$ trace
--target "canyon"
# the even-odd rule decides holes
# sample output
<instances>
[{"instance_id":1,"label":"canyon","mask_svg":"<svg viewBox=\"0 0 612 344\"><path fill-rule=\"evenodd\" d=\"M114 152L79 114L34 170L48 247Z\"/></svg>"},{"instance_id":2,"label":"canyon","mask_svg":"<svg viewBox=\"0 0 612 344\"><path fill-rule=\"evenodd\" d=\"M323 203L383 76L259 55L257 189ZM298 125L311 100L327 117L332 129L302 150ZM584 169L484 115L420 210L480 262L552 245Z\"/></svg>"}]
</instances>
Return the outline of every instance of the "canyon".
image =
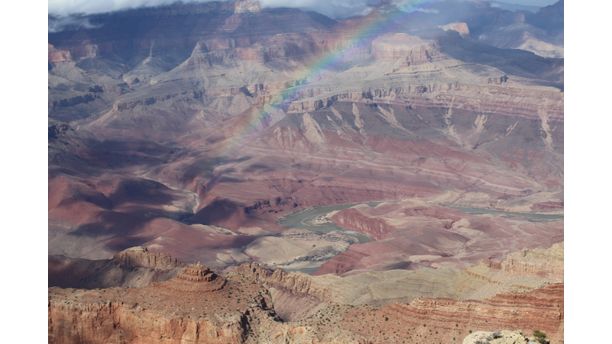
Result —
<instances>
[{"instance_id":1,"label":"canyon","mask_svg":"<svg viewBox=\"0 0 612 344\"><path fill-rule=\"evenodd\" d=\"M533 12L500 8L483 1L425 1L407 9L395 1L372 2L367 13L347 18L333 18L305 9L262 6L257 0L185 2L104 13L49 16L48 53L48 197L49 343L455 343L531 337L534 331L544 331L553 344L563 342L564 140L563 19L563 0Z\"/></svg>"}]
</instances>

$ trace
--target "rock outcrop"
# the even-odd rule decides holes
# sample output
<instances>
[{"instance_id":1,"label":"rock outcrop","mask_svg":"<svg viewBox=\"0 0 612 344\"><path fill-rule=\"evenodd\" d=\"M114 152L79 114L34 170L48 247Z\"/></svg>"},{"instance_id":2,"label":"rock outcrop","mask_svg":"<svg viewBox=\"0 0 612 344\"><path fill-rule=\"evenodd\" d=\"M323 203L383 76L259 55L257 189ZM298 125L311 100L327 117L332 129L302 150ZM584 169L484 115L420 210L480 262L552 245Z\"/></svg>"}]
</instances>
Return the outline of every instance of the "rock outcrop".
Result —
<instances>
[{"instance_id":1,"label":"rock outcrop","mask_svg":"<svg viewBox=\"0 0 612 344\"><path fill-rule=\"evenodd\" d=\"M184 265L178 259L164 253L152 252L147 248L138 246L137 247L129 248L118 253L113 257L113 261L117 263L122 267L129 268L147 268L165 270L172 269Z\"/></svg>"},{"instance_id":2,"label":"rock outcrop","mask_svg":"<svg viewBox=\"0 0 612 344\"><path fill-rule=\"evenodd\" d=\"M239 265L233 272L237 276L263 285L270 291L275 310L282 319L293 321L305 318L320 308L326 303L331 301L331 292L324 288L314 286L311 277L300 273L289 273L281 269L272 270L255 263Z\"/></svg>"},{"instance_id":3,"label":"rock outcrop","mask_svg":"<svg viewBox=\"0 0 612 344\"><path fill-rule=\"evenodd\" d=\"M470 31L468 26L467 23L463 22L452 22L454 23L449 23L441 26L439 27L445 31L454 31L458 33L463 37L466 37L470 35Z\"/></svg>"},{"instance_id":4,"label":"rock outcrop","mask_svg":"<svg viewBox=\"0 0 612 344\"><path fill-rule=\"evenodd\" d=\"M563 243L558 243L547 249L542 249L524 250L510 254L498 265L500 269L507 273L514 274L528 274L544 276L550 278L563 279L563 253L564 247Z\"/></svg>"},{"instance_id":5,"label":"rock outcrop","mask_svg":"<svg viewBox=\"0 0 612 344\"><path fill-rule=\"evenodd\" d=\"M213 343L218 344L241 343L244 336L245 329L239 315L232 321L217 324L211 320L188 316L169 316L161 312L146 309L136 303L127 305L122 301L96 302L89 302L85 303L73 301L59 302L52 300L49 304L49 343L59 344L66 343L173 343Z\"/></svg>"},{"instance_id":6,"label":"rock outcrop","mask_svg":"<svg viewBox=\"0 0 612 344\"><path fill-rule=\"evenodd\" d=\"M261 11L261 5L259 1L257 0L238 0L234 2L235 9L235 13L239 14L242 13L256 13Z\"/></svg>"},{"instance_id":7,"label":"rock outcrop","mask_svg":"<svg viewBox=\"0 0 612 344\"><path fill-rule=\"evenodd\" d=\"M529 342L529 338L525 337L522 333L515 331L502 330L493 332L478 331L473 333L469 335L463 340L463 344L516 344L520 343L521 344Z\"/></svg>"},{"instance_id":8,"label":"rock outcrop","mask_svg":"<svg viewBox=\"0 0 612 344\"><path fill-rule=\"evenodd\" d=\"M232 281L227 281L199 263L187 267L173 279L141 288L114 288L91 291L51 288L49 292L49 343L75 343L79 342L96 343L176 343L180 342L201 343L241 343L247 338L251 319L255 313L264 316L274 316L267 304L265 291L257 285L247 285Z\"/></svg>"},{"instance_id":9,"label":"rock outcrop","mask_svg":"<svg viewBox=\"0 0 612 344\"><path fill-rule=\"evenodd\" d=\"M322 300L328 300L331 296L328 290L313 287L311 277L307 275L299 273L290 273L280 269L272 269L266 268L256 263L249 263L240 265L233 270L237 275L263 284L267 286L279 289L283 289L296 295L316 297Z\"/></svg>"},{"instance_id":10,"label":"rock outcrop","mask_svg":"<svg viewBox=\"0 0 612 344\"><path fill-rule=\"evenodd\" d=\"M426 41L415 36L401 33L395 33L376 38L372 43L372 54L376 59L381 60L401 61L403 66L411 66L434 62L442 58L442 55L434 42Z\"/></svg>"},{"instance_id":11,"label":"rock outcrop","mask_svg":"<svg viewBox=\"0 0 612 344\"><path fill-rule=\"evenodd\" d=\"M71 54L69 50L55 48L52 44L48 44L48 59L49 63L54 63L71 62L72 58Z\"/></svg>"},{"instance_id":12,"label":"rock outcrop","mask_svg":"<svg viewBox=\"0 0 612 344\"><path fill-rule=\"evenodd\" d=\"M407 304L390 304L375 310L357 308L346 313L342 324L367 338L373 343L384 343L405 341L409 343L450 343L457 342L477 330L496 331L501 328L506 329L520 330L524 333L531 333L536 330L543 331L554 343L563 339L563 284L555 284L525 293L502 294L485 301L461 301L445 299L420 299Z\"/></svg>"},{"instance_id":13,"label":"rock outcrop","mask_svg":"<svg viewBox=\"0 0 612 344\"><path fill-rule=\"evenodd\" d=\"M167 254L150 251L143 247L133 247L119 252L111 259L93 260L73 258L56 255L48 258L49 270L49 287L56 286L66 288L83 288L87 289L117 287L143 287L155 282L165 281L175 276L185 264Z\"/></svg>"},{"instance_id":14,"label":"rock outcrop","mask_svg":"<svg viewBox=\"0 0 612 344\"><path fill-rule=\"evenodd\" d=\"M333 215L330 219L343 228L363 233L376 240L384 238L389 233L396 230L382 219L369 217L363 214L356 209L350 208L351 209L342 210Z\"/></svg>"},{"instance_id":15,"label":"rock outcrop","mask_svg":"<svg viewBox=\"0 0 612 344\"><path fill-rule=\"evenodd\" d=\"M508 292L479 300L463 300L436 297L418 298L406 303L390 300L377 306L371 303L352 304L335 293L344 286L331 284L303 274L268 269L254 263L244 264L229 270L221 276L199 263L184 267L174 278L139 288L110 288L89 290L49 288L49 343L56 343L179 343L260 343L263 339L270 343L380 343L397 342L402 339L422 343L454 342L475 330L517 329L529 333L536 330L544 332L554 341L562 339L563 319L563 283L558 283L523 292ZM483 288L488 289L494 284L482 279ZM458 279L467 288L467 275ZM510 276L517 281L525 277Z\"/></svg>"},{"instance_id":16,"label":"rock outcrop","mask_svg":"<svg viewBox=\"0 0 612 344\"><path fill-rule=\"evenodd\" d=\"M208 268L200 263L196 263L186 267L172 280L165 284L166 287L180 291L191 292L211 292L219 290L226 284L226 280L222 277L219 276Z\"/></svg>"}]
</instances>

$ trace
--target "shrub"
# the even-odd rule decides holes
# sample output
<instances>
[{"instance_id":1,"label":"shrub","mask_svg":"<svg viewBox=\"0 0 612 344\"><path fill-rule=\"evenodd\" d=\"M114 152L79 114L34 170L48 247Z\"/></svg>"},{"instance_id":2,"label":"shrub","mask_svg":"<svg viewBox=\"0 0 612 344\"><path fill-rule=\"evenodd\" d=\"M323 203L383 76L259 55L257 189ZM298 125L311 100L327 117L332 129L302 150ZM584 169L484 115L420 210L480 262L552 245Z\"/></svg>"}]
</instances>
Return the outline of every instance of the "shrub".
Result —
<instances>
[{"instance_id":1,"label":"shrub","mask_svg":"<svg viewBox=\"0 0 612 344\"><path fill-rule=\"evenodd\" d=\"M533 335L540 344L548 344L549 342L548 338L547 340L547 335L543 332L539 330L535 330L533 333Z\"/></svg>"}]
</instances>

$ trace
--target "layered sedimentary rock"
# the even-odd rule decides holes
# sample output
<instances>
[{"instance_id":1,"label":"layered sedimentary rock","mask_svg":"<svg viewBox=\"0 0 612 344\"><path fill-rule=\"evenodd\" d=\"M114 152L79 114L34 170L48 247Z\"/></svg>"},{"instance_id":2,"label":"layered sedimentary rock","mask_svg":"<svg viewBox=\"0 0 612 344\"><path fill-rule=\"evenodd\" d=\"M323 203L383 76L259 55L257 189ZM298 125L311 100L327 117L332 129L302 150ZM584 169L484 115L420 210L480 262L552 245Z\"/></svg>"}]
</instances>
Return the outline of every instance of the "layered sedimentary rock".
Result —
<instances>
[{"instance_id":1,"label":"layered sedimentary rock","mask_svg":"<svg viewBox=\"0 0 612 344\"><path fill-rule=\"evenodd\" d=\"M447 343L460 342L470 331L483 330L495 331L499 329L514 329L529 333L539 329L548 334L553 341L563 339L563 284L555 284L523 294L502 294L483 302L469 301L459 301L447 299L420 299L407 304L398 304L388 305L376 310L357 309L348 312L343 322L350 328L370 339L374 343L400 342L403 340L407 343Z\"/></svg>"},{"instance_id":2,"label":"layered sedimentary rock","mask_svg":"<svg viewBox=\"0 0 612 344\"><path fill-rule=\"evenodd\" d=\"M394 228L381 219L370 218L362 214L356 209L346 209L348 210L343 210L333 215L332 220L341 227L360 232L378 240L384 237L390 232L394 230Z\"/></svg>"},{"instance_id":3,"label":"layered sedimentary rock","mask_svg":"<svg viewBox=\"0 0 612 344\"><path fill-rule=\"evenodd\" d=\"M487 207L524 200L531 195L562 195L563 94L559 86L560 61L484 46L439 29L439 25L464 22L478 35L484 27L472 21L449 20L415 29L418 15L395 13L405 31L381 30L351 41L353 31L393 9L377 10L368 16L337 20L294 9L257 9L257 2L243 1L234 3L186 4L136 10L87 18L100 27L95 30L77 28L50 34L49 60L50 116L64 121L83 120L59 137L50 129L50 168L49 185L50 253L92 259L107 258L128 247L140 245L172 253L185 261L200 261L219 268L253 259L283 267L312 269L346 250L352 257L369 256L384 245L363 250L346 248L358 242L329 236L310 240L322 247L305 247L307 240L271 236L283 230L276 222L291 212L309 207L365 202L435 197L450 190L488 195ZM369 231L378 241L400 232L388 219L346 219L347 229ZM563 203L560 196L526 202L525 206L545 210ZM300 254L277 256L266 253L279 239L284 247L296 246ZM326 55L337 61L310 76L307 71ZM122 34L131 24L141 28L133 34ZM398 238L405 251L409 239ZM385 259L382 268L398 265ZM410 255L423 255L417 247ZM435 255L450 254L446 248ZM379 222L372 229L368 221Z\"/></svg>"},{"instance_id":4,"label":"layered sedimentary rock","mask_svg":"<svg viewBox=\"0 0 612 344\"><path fill-rule=\"evenodd\" d=\"M113 259L113 260L117 262L122 266L128 268L142 267L156 269L172 269L184 264L177 259L167 254L156 252L150 252L147 248L141 247L134 247L118 253Z\"/></svg>"},{"instance_id":5,"label":"layered sedimentary rock","mask_svg":"<svg viewBox=\"0 0 612 344\"><path fill-rule=\"evenodd\" d=\"M104 342L132 343L136 342L165 343L188 341L195 343L254 343L264 340L274 343L288 342L295 343L359 343L363 342L382 343L407 341L423 343L458 342L475 329L494 331L499 328L519 329L527 333L537 330L545 332L553 341L562 338L563 304L563 285L553 285L525 293L502 294L484 301L459 301L448 299L419 299L407 304L390 304L380 307L365 306L349 307L331 304L321 306L308 314L286 323L281 323L274 309L290 299L277 297L273 302L266 286L254 282L247 276L244 284L238 275L231 275L223 288L206 292L199 286L187 289L176 289L174 280L143 288L120 290L108 289L89 291L50 289L49 314L49 337L51 343ZM195 284L209 282L189 280Z\"/></svg>"},{"instance_id":6,"label":"layered sedimentary rock","mask_svg":"<svg viewBox=\"0 0 612 344\"><path fill-rule=\"evenodd\" d=\"M49 286L56 286L66 288L88 288L129 287L140 287L148 285L153 282L163 281L174 277L184 265L184 263L164 253L151 252L147 249L142 247L133 247L117 253L112 259L91 260L74 258L62 256L49 256Z\"/></svg>"},{"instance_id":7,"label":"layered sedimentary rock","mask_svg":"<svg viewBox=\"0 0 612 344\"><path fill-rule=\"evenodd\" d=\"M313 286L311 277L300 273L290 273L280 269L273 269L266 268L256 263L250 263L241 265L230 271L243 278L252 279L252 280L274 288L283 289L297 295L307 295L317 297L322 300L329 299L330 295L328 291L322 288L317 288Z\"/></svg>"},{"instance_id":8,"label":"layered sedimentary rock","mask_svg":"<svg viewBox=\"0 0 612 344\"><path fill-rule=\"evenodd\" d=\"M490 298L499 293L523 292L542 287L550 283L563 283L563 256L558 256L555 252L559 247L555 246L539 252L542 258L531 261L529 253L517 259L514 252L500 263L492 264L490 259L486 259L474 265L463 268L455 268L450 264L434 268L420 266L419 260L425 260L435 258L427 256L414 257L414 262L407 266L398 266L391 270L356 272L342 276L328 274L315 277L312 283L316 289L328 289L331 293L331 299L350 305L374 304L378 305L393 302L409 302L420 297L435 298L445 298L459 300L481 300ZM532 269L509 272L501 269L501 265L511 261L520 266L531 266ZM538 265L544 270L551 266L556 267L545 275L538 271Z\"/></svg>"},{"instance_id":9,"label":"layered sedimentary rock","mask_svg":"<svg viewBox=\"0 0 612 344\"><path fill-rule=\"evenodd\" d=\"M167 287L179 290L179 291L196 292L210 292L219 290L225 285L226 281L222 278L200 263L186 266Z\"/></svg>"},{"instance_id":10,"label":"layered sedimentary rock","mask_svg":"<svg viewBox=\"0 0 612 344\"><path fill-rule=\"evenodd\" d=\"M316 274L332 273L341 275L361 271L384 270L396 268L415 269L423 266L438 267L452 265L461 265L456 257L461 257L460 262L475 262L486 260L493 266L501 263L506 271L539 272L544 276L563 270L559 267L564 261L552 257L562 257L562 245L541 251L532 249L543 247L549 247L561 240L563 230L562 217L557 214L540 214L504 212L491 209L480 209L481 214L474 214L456 207L434 206L412 200L399 202L382 202L376 206L358 205L338 212L331 217L339 224L347 228L370 234L373 240L352 245L348 249L322 264ZM506 254L524 249L523 253L514 253L508 258ZM519 237L510 233L522 233ZM531 256L526 259L522 254Z\"/></svg>"},{"instance_id":11,"label":"layered sedimentary rock","mask_svg":"<svg viewBox=\"0 0 612 344\"><path fill-rule=\"evenodd\" d=\"M557 341L562 339L563 227L563 60L534 55L525 49L553 56L562 44L562 28L545 14L560 11L558 5L532 15L501 10L479 2L428 3L424 11L401 12L386 0L367 15L338 20L298 9L261 8L256 0L178 4L78 17L91 26L71 26L49 33L49 254L49 342L64 343L198 343L387 343L391 342L458 343L472 331L542 330ZM186 267L180 261L205 263Z\"/></svg>"},{"instance_id":12,"label":"layered sedimentary rock","mask_svg":"<svg viewBox=\"0 0 612 344\"><path fill-rule=\"evenodd\" d=\"M403 66L410 66L433 62L441 58L439 49L436 47L434 42L429 42L410 35L397 33L376 38L372 43L372 53L375 58L381 60L401 61Z\"/></svg>"},{"instance_id":13,"label":"layered sedimentary rock","mask_svg":"<svg viewBox=\"0 0 612 344\"><path fill-rule=\"evenodd\" d=\"M546 250L542 249L524 250L510 254L497 266L505 272L513 274L531 274L557 278L563 278L563 243L553 245L551 248Z\"/></svg>"},{"instance_id":14,"label":"layered sedimentary rock","mask_svg":"<svg viewBox=\"0 0 612 344\"><path fill-rule=\"evenodd\" d=\"M295 320L304 318L310 315L321 307L324 303L331 302L332 298L330 290L321 286L317 286L310 277L299 273L289 273L280 269L273 270L265 268L258 264L253 263L241 265L231 272L233 274L261 284L269 290L277 313L283 320Z\"/></svg>"},{"instance_id":15,"label":"layered sedimentary rock","mask_svg":"<svg viewBox=\"0 0 612 344\"><path fill-rule=\"evenodd\" d=\"M123 343L145 342L150 343L171 343L188 341L194 343L237 343L245 340L248 330L248 319L251 314L250 308L266 309L265 298L255 286L247 286L232 282L227 285L225 279L215 274L200 264L188 266L173 279L142 288L120 289L105 289L97 291L50 289L49 314L49 338L51 343L73 343L77 342L100 343L116 342Z\"/></svg>"}]
</instances>

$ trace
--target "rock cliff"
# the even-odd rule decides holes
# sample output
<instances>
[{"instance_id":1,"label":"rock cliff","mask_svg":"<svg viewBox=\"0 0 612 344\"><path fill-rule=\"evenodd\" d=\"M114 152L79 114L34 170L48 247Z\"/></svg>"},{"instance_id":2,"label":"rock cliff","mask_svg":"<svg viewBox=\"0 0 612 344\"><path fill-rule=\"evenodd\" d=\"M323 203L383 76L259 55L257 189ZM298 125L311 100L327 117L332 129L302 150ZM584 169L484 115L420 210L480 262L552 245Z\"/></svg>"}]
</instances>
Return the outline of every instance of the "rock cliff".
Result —
<instances>
[{"instance_id":1,"label":"rock cliff","mask_svg":"<svg viewBox=\"0 0 612 344\"><path fill-rule=\"evenodd\" d=\"M525 286L519 291L506 292L476 300L466 300L444 297L419 297L407 303L391 299L383 302L353 303L338 293L347 293L347 285L302 274L268 269L253 263L243 264L220 275L199 263L186 266L174 277L166 281L153 283L139 288L71 289L49 288L49 343L109 343L261 343L385 343L406 340L422 343L455 342L475 331L505 329L514 329L529 333L536 330L545 332L553 342L562 339L563 321L563 283L555 283L533 288ZM504 283L501 274L507 274L494 268L487 271L475 267L454 282L468 288L468 278L487 290ZM533 272L520 270L506 276L516 283L528 283L525 277ZM533 257L554 253L554 248L546 251L527 252L519 261L525 262ZM392 272L388 272L387 277L370 273L363 274L368 278L392 278ZM417 276L411 275L401 283L418 283ZM369 281L371 293L379 293L374 281ZM423 289L420 295L431 295L432 291ZM479 271L483 274L480 278L470 277Z\"/></svg>"},{"instance_id":2,"label":"rock cliff","mask_svg":"<svg viewBox=\"0 0 612 344\"><path fill-rule=\"evenodd\" d=\"M434 62L442 58L441 54L434 42L426 41L417 37L399 33L378 37L372 43L372 53L375 59L384 60L400 61L402 66L411 66Z\"/></svg>"},{"instance_id":3,"label":"rock cliff","mask_svg":"<svg viewBox=\"0 0 612 344\"><path fill-rule=\"evenodd\" d=\"M172 279L140 288L119 289L115 288L92 291L51 288L49 298L49 338L51 343L74 343L78 342L99 343L115 342L120 343L240 343L246 339L249 333L250 319L256 310L269 311L264 291L257 286L245 285L232 281L227 281L200 264L186 266L182 272Z\"/></svg>"},{"instance_id":4,"label":"rock cliff","mask_svg":"<svg viewBox=\"0 0 612 344\"><path fill-rule=\"evenodd\" d=\"M184 264L177 259L165 253L153 252L144 247L132 247L134 248L129 248L120 252L113 257L113 261L126 268L147 268L164 270L173 269Z\"/></svg>"},{"instance_id":5,"label":"rock cliff","mask_svg":"<svg viewBox=\"0 0 612 344\"><path fill-rule=\"evenodd\" d=\"M49 256L49 286L56 286L66 288L84 288L88 289L95 288L122 287L142 287L154 282L164 281L173 277L179 272L184 263L175 258L163 253L152 252L143 247L133 247L119 252L111 259L94 260L71 258L63 256Z\"/></svg>"}]
</instances>

